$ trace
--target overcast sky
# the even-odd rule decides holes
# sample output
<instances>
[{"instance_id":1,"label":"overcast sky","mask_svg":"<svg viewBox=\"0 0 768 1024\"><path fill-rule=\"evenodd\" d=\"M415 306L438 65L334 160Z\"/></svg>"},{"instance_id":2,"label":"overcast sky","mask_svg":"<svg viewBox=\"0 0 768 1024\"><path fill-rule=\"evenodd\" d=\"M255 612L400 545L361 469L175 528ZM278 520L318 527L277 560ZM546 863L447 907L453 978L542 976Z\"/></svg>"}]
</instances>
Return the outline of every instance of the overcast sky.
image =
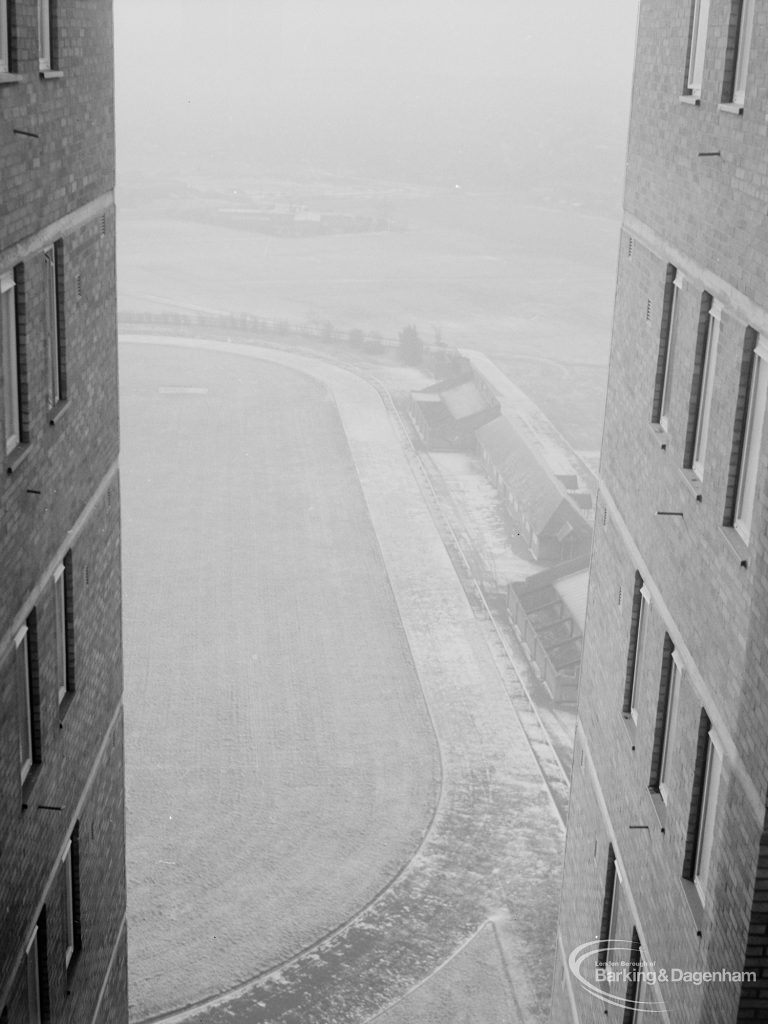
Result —
<instances>
[{"instance_id":1,"label":"overcast sky","mask_svg":"<svg viewBox=\"0 0 768 1024\"><path fill-rule=\"evenodd\" d=\"M119 161L123 170L156 164L170 167L248 161L258 173L312 168L441 182L459 176L468 184L515 187L539 170L557 177L586 162L623 160L631 77L636 5L634 0L552 0L544 6L518 0L215 0L115 0Z\"/></svg>"}]
</instances>

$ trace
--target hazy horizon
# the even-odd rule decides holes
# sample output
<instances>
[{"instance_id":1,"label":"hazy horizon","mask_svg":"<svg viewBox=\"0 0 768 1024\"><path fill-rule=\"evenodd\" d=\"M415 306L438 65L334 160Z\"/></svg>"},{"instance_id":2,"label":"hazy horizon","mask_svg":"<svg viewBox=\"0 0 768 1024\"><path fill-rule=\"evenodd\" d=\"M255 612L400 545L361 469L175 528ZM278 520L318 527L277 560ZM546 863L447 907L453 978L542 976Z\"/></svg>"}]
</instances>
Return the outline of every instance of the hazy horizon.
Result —
<instances>
[{"instance_id":1,"label":"hazy horizon","mask_svg":"<svg viewBox=\"0 0 768 1024\"><path fill-rule=\"evenodd\" d=\"M210 6L197 0L139 0L115 0L118 171L121 182L150 173L220 173L227 168L262 175L301 174L314 171L481 189L558 188L599 208L614 209L620 196L632 69L635 6L585 0L577 6L562 0L544 10L488 0L478 5L461 0L376 3L371 0L279 0L221 0L212 19Z\"/></svg>"}]
</instances>

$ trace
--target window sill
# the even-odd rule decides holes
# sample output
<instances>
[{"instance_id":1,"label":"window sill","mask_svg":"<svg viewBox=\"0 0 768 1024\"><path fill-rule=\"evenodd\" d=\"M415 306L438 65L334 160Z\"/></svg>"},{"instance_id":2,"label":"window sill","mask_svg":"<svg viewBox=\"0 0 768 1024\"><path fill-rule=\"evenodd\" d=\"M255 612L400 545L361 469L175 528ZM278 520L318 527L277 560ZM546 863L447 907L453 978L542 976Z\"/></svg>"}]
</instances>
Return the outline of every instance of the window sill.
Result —
<instances>
[{"instance_id":1,"label":"window sill","mask_svg":"<svg viewBox=\"0 0 768 1024\"><path fill-rule=\"evenodd\" d=\"M44 70L40 70L39 75L41 80L60 79L64 77L64 72L60 70L46 69Z\"/></svg>"},{"instance_id":2,"label":"window sill","mask_svg":"<svg viewBox=\"0 0 768 1024\"><path fill-rule=\"evenodd\" d=\"M659 824L661 833L665 833L665 829L667 812L667 805L659 789L649 787L649 793Z\"/></svg>"},{"instance_id":3,"label":"window sill","mask_svg":"<svg viewBox=\"0 0 768 1024\"><path fill-rule=\"evenodd\" d=\"M748 562L749 548L733 526L721 526L720 531L732 552L738 559L742 568L748 568Z\"/></svg>"},{"instance_id":4,"label":"window sill","mask_svg":"<svg viewBox=\"0 0 768 1024\"><path fill-rule=\"evenodd\" d=\"M744 109L743 104L730 102L728 103L724 103L718 104L718 111L741 116Z\"/></svg>"},{"instance_id":5,"label":"window sill","mask_svg":"<svg viewBox=\"0 0 768 1024\"><path fill-rule=\"evenodd\" d=\"M8 474L15 473L27 457L31 449L31 445L27 442L20 442L6 457L6 470Z\"/></svg>"},{"instance_id":6,"label":"window sill","mask_svg":"<svg viewBox=\"0 0 768 1024\"><path fill-rule=\"evenodd\" d=\"M637 729L637 725L636 714L630 711L622 711L622 715L627 732L632 742L632 750L635 751L635 740Z\"/></svg>"},{"instance_id":7,"label":"window sill","mask_svg":"<svg viewBox=\"0 0 768 1024\"><path fill-rule=\"evenodd\" d=\"M24 81L23 76L19 74L8 72L0 72L0 86L14 84Z\"/></svg>"},{"instance_id":8,"label":"window sill","mask_svg":"<svg viewBox=\"0 0 768 1024\"><path fill-rule=\"evenodd\" d=\"M701 101L700 98L695 96L691 94L684 94L679 97L679 101L684 104L694 106L700 106Z\"/></svg>"},{"instance_id":9,"label":"window sill","mask_svg":"<svg viewBox=\"0 0 768 1024\"><path fill-rule=\"evenodd\" d=\"M22 798L21 811L24 812L29 809L29 802L36 782L40 774L41 766L39 763L33 763L22 783Z\"/></svg>"},{"instance_id":10,"label":"window sill","mask_svg":"<svg viewBox=\"0 0 768 1024\"><path fill-rule=\"evenodd\" d=\"M63 721L74 699L75 691L73 690L67 690L67 692L63 695L59 701L59 728L63 729L64 725Z\"/></svg>"},{"instance_id":11,"label":"window sill","mask_svg":"<svg viewBox=\"0 0 768 1024\"><path fill-rule=\"evenodd\" d=\"M69 399L63 399L52 407L49 413L49 424L52 426L56 425L60 418L65 414L69 407L70 403Z\"/></svg>"},{"instance_id":12,"label":"window sill","mask_svg":"<svg viewBox=\"0 0 768 1024\"><path fill-rule=\"evenodd\" d=\"M650 425L650 431L653 438L660 450L665 451L667 450L670 438L666 429L659 422L652 422Z\"/></svg>"},{"instance_id":13,"label":"window sill","mask_svg":"<svg viewBox=\"0 0 768 1024\"><path fill-rule=\"evenodd\" d=\"M702 489L702 481L692 468L684 468L680 471L684 480L690 491L694 495L696 502L702 502L703 498Z\"/></svg>"},{"instance_id":14,"label":"window sill","mask_svg":"<svg viewBox=\"0 0 768 1024\"><path fill-rule=\"evenodd\" d=\"M704 907L699 894L693 881L686 879L681 879L683 891L691 916L693 922L696 928L697 936L701 937L704 921Z\"/></svg>"},{"instance_id":15,"label":"window sill","mask_svg":"<svg viewBox=\"0 0 768 1024\"><path fill-rule=\"evenodd\" d=\"M66 966L66 996L72 995L72 989L74 982L78 963L80 959L81 948L76 944L71 956L69 962Z\"/></svg>"}]
</instances>

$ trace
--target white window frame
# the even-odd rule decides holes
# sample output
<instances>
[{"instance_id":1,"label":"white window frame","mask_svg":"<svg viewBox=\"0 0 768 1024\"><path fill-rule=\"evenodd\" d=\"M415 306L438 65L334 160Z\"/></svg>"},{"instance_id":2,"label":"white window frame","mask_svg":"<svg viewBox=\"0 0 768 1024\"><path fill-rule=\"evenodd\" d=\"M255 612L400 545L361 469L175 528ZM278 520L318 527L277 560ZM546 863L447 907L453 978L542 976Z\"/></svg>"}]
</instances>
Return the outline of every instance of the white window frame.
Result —
<instances>
[{"instance_id":1,"label":"white window frame","mask_svg":"<svg viewBox=\"0 0 768 1024\"><path fill-rule=\"evenodd\" d=\"M637 967L638 977L635 994L634 1006L632 1010L632 1020L633 1024L646 1020L645 1013L649 1011L655 1013L659 1012L658 992L656 988L649 986L645 965L651 962L642 945L638 945L638 960L641 966Z\"/></svg>"},{"instance_id":2,"label":"white window frame","mask_svg":"<svg viewBox=\"0 0 768 1024\"><path fill-rule=\"evenodd\" d=\"M615 940L618 920L619 905L622 886L622 878L617 861L614 856L614 876L611 895L611 908L607 933L606 944L609 952L611 942ZM610 959L610 952L606 958Z\"/></svg>"},{"instance_id":3,"label":"white window frame","mask_svg":"<svg viewBox=\"0 0 768 1024\"><path fill-rule=\"evenodd\" d=\"M8 8L8 0L0 0L0 74L6 73L10 73L10 50L9 31Z\"/></svg>"},{"instance_id":4,"label":"white window frame","mask_svg":"<svg viewBox=\"0 0 768 1024\"><path fill-rule=\"evenodd\" d=\"M703 480L708 436L714 390L717 354L722 308L720 303L713 301L709 311L703 363L701 375L697 419L694 438L692 468L699 480Z\"/></svg>"},{"instance_id":5,"label":"white window frame","mask_svg":"<svg viewBox=\"0 0 768 1024\"><path fill-rule=\"evenodd\" d=\"M38 33L39 55L39 71L51 70L51 0L38 0L37 6L38 10Z\"/></svg>"},{"instance_id":6,"label":"white window frame","mask_svg":"<svg viewBox=\"0 0 768 1024\"><path fill-rule=\"evenodd\" d=\"M643 650L645 643L645 636L650 606L650 593L644 584L640 590L640 604L637 624L634 659L629 701L630 713L633 720L637 723L638 715L638 695L640 691L639 684L642 667Z\"/></svg>"},{"instance_id":7,"label":"white window frame","mask_svg":"<svg viewBox=\"0 0 768 1024\"><path fill-rule=\"evenodd\" d=\"M38 942L38 928L36 925L25 951L27 987L27 1007L29 1024L42 1024L42 995L41 991Z\"/></svg>"},{"instance_id":8,"label":"white window frame","mask_svg":"<svg viewBox=\"0 0 768 1024\"><path fill-rule=\"evenodd\" d=\"M669 676L658 775L658 790L663 799L667 802L669 794L667 779L670 761L670 755L674 745L679 688L682 675L682 664L677 652L673 651L671 655Z\"/></svg>"},{"instance_id":9,"label":"white window frame","mask_svg":"<svg viewBox=\"0 0 768 1024\"><path fill-rule=\"evenodd\" d=\"M59 271L56 248L53 244L43 251L43 256L46 282L45 287L45 305L49 379L49 403L52 408L62 399L61 388L60 346L57 284Z\"/></svg>"},{"instance_id":10,"label":"white window frame","mask_svg":"<svg viewBox=\"0 0 768 1024\"><path fill-rule=\"evenodd\" d=\"M739 33L737 47L732 102L743 109L745 101L748 66L751 47L754 13L754 0L742 0L739 21Z\"/></svg>"},{"instance_id":11,"label":"white window frame","mask_svg":"<svg viewBox=\"0 0 768 1024\"><path fill-rule=\"evenodd\" d=\"M671 393L671 385L672 353L674 344L679 303L679 297L682 291L684 279L680 272L676 271L673 283L673 288L666 343L666 351L659 421L660 425L664 431L668 431L669 421L669 412Z\"/></svg>"},{"instance_id":12,"label":"white window frame","mask_svg":"<svg viewBox=\"0 0 768 1024\"><path fill-rule=\"evenodd\" d=\"M66 568L64 562L58 566L53 575L55 602L55 633L56 655L56 673L58 700L60 704L68 692L68 639L66 615Z\"/></svg>"},{"instance_id":13,"label":"white window frame","mask_svg":"<svg viewBox=\"0 0 768 1024\"><path fill-rule=\"evenodd\" d=\"M714 845L714 832L719 788L722 766L722 749L714 732L709 730L699 815L697 826L696 844L693 873L693 881L702 903L705 903L709 883Z\"/></svg>"},{"instance_id":14,"label":"white window frame","mask_svg":"<svg viewBox=\"0 0 768 1024\"><path fill-rule=\"evenodd\" d=\"M74 866L72 856L72 843L70 838L67 844L65 851L62 857L62 869L64 873L65 899L65 967L68 968L75 951L75 940L74 873Z\"/></svg>"},{"instance_id":15,"label":"white window frame","mask_svg":"<svg viewBox=\"0 0 768 1024\"><path fill-rule=\"evenodd\" d=\"M5 451L7 455L21 442L21 416L18 362L18 344L16 326L16 305L15 280L12 272L0 275L0 343L2 347L3 394L5 440Z\"/></svg>"},{"instance_id":16,"label":"white window frame","mask_svg":"<svg viewBox=\"0 0 768 1024\"><path fill-rule=\"evenodd\" d=\"M34 761L34 750L31 685L29 665L28 628L25 624L14 637L16 687L17 691L19 752L21 777L22 783L26 780Z\"/></svg>"},{"instance_id":17,"label":"white window frame","mask_svg":"<svg viewBox=\"0 0 768 1024\"><path fill-rule=\"evenodd\" d=\"M704 64L706 48L710 0L694 0L694 12L690 44L690 51L688 77L687 84L690 95L697 99L701 97Z\"/></svg>"},{"instance_id":18,"label":"white window frame","mask_svg":"<svg viewBox=\"0 0 768 1024\"><path fill-rule=\"evenodd\" d=\"M749 543L757 488L762 436L766 410L766 394L768 390L768 342L760 336L753 352L750 389L745 422L743 442L736 496L734 528L745 543Z\"/></svg>"}]
</instances>

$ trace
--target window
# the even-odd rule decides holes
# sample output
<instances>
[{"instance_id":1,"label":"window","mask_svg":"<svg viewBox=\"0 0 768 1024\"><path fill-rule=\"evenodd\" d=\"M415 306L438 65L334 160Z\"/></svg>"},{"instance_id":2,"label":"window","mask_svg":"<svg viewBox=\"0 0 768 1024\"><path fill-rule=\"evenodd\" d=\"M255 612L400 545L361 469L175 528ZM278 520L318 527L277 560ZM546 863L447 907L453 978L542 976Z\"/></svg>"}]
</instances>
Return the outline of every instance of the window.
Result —
<instances>
[{"instance_id":1,"label":"window","mask_svg":"<svg viewBox=\"0 0 768 1024\"><path fill-rule=\"evenodd\" d=\"M81 947L79 903L80 899L79 880L79 825L77 825L70 838L62 859L62 866L64 890L65 965L67 969L71 968L76 953Z\"/></svg>"},{"instance_id":2,"label":"window","mask_svg":"<svg viewBox=\"0 0 768 1024\"><path fill-rule=\"evenodd\" d=\"M0 341L2 345L3 397L5 440L5 452L10 453L21 441L21 397L16 320L16 305L15 282L13 273L7 273L0 276Z\"/></svg>"},{"instance_id":3,"label":"window","mask_svg":"<svg viewBox=\"0 0 768 1024\"><path fill-rule=\"evenodd\" d=\"M650 595L639 574L636 574L626 678L623 711L625 715L630 715L636 721L641 678L645 638L650 600Z\"/></svg>"},{"instance_id":4,"label":"window","mask_svg":"<svg viewBox=\"0 0 768 1024\"><path fill-rule=\"evenodd\" d=\"M689 47L687 90L688 94L698 99L701 94L709 12L710 0L694 0Z\"/></svg>"},{"instance_id":5,"label":"window","mask_svg":"<svg viewBox=\"0 0 768 1024\"><path fill-rule=\"evenodd\" d=\"M38 927L34 928L32 938L26 949L27 1004L29 1024L42 1024L42 1019L40 973L40 963L38 947Z\"/></svg>"},{"instance_id":6,"label":"window","mask_svg":"<svg viewBox=\"0 0 768 1024\"><path fill-rule=\"evenodd\" d=\"M44 1024L50 1017L50 1004L48 987L46 910L44 907L25 951L27 1014L25 1024Z\"/></svg>"},{"instance_id":7,"label":"window","mask_svg":"<svg viewBox=\"0 0 768 1024\"><path fill-rule=\"evenodd\" d=\"M646 1019L646 1012L655 1013L659 1011L659 1005L654 990L649 986L646 969L649 960L641 944L637 930L633 928L631 951L629 960L630 964L629 977L625 999L625 1006L624 1023L629 1024L638 1024Z\"/></svg>"},{"instance_id":8,"label":"window","mask_svg":"<svg viewBox=\"0 0 768 1024\"><path fill-rule=\"evenodd\" d=\"M618 913L620 903L621 877L612 845L609 845L608 856L600 931L600 945L598 966L605 966L606 962L611 959L611 943L616 937Z\"/></svg>"},{"instance_id":9,"label":"window","mask_svg":"<svg viewBox=\"0 0 768 1024\"><path fill-rule=\"evenodd\" d=\"M32 680L29 646L29 630L26 624L15 637L15 671L17 691L20 766L22 782L26 779L34 761L34 736Z\"/></svg>"},{"instance_id":10,"label":"window","mask_svg":"<svg viewBox=\"0 0 768 1024\"><path fill-rule=\"evenodd\" d=\"M670 758L674 743L678 696L681 672L681 666L678 654L674 649L668 635L665 642L657 717L657 729L651 765L650 789L660 794L665 801L668 795L668 777Z\"/></svg>"},{"instance_id":11,"label":"window","mask_svg":"<svg viewBox=\"0 0 768 1024\"><path fill-rule=\"evenodd\" d=\"M703 904L704 903L710 875L717 801L722 762L722 755L712 730L708 735L696 832L695 853L693 868L693 880Z\"/></svg>"},{"instance_id":12,"label":"window","mask_svg":"<svg viewBox=\"0 0 768 1024\"><path fill-rule=\"evenodd\" d=\"M676 332L679 298L683 284L683 276L671 265L668 269L668 280L665 297L665 317L663 321L657 373L657 384L652 421L659 423L663 430L668 430L671 398L674 341Z\"/></svg>"},{"instance_id":13,"label":"window","mask_svg":"<svg viewBox=\"0 0 768 1024\"><path fill-rule=\"evenodd\" d=\"M698 478L703 480L707 438L710 419L715 377L716 354L722 308L718 302L712 302L709 310L707 330L704 340L704 347L701 360L702 365L698 388L697 413L693 444L692 468Z\"/></svg>"},{"instance_id":14,"label":"window","mask_svg":"<svg viewBox=\"0 0 768 1024\"><path fill-rule=\"evenodd\" d=\"M745 542L749 541L753 516L761 447L761 443L766 407L766 393L768 389L768 372L766 366L768 359L768 346L763 338L758 338L752 358L750 386L737 486L734 522L734 527Z\"/></svg>"},{"instance_id":15,"label":"window","mask_svg":"<svg viewBox=\"0 0 768 1024\"><path fill-rule=\"evenodd\" d=\"M68 555L64 562L54 571L55 622L56 670L57 689L59 704L63 700L67 693L73 689L72 666L71 603L70 587L71 581L71 559Z\"/></svg>"},{"instance_id":16,"label":"window","mask_svg":"<svg viewBox=\"0 0 768 1024\"><path fill-rule=\"evenodd\" d=\"M10 54L10 40L8 10L8 0L0 0L0 73L7 73L11 71Z\"/></svg>"},{"instance_id":17,"label":"window","mask_svg":"<svg viewBox=\"0 0 768 1024\"><path fill-rule=\"evenodd\" d=\"M658 775L658 790L665 799L669 793L667 784L671 750L673 750L679 687L681 671L677 654L673 650L671 658L661 745L660 760Z\"/></svg>"},{"instance_id":18,"label":"window","mask_svg":"<svg viewBox=\"0 0 768 1024\"><path fill-rule=\"evenodd\" d=\"M65 894L65 913L64 917L65 927L65 966L69 967L75 948L74 886L72 856L71 839L67 844L66 850L62 859Z\"/></svg>"},{"instance_id":19,"label":"window","mask_svg":"<svg viewBox=\"0 0 768 1024\"><path fill-rule=\"evenodd\" d=\"M616 939L621 887L621 875L614 862L614 875L611 893L611 909L608 923L607 942L609 944Z\"/></svg>"},{"instance_id":20,"label":"window","mask_svg":"<svg viewBox=\"0 0 768 1024\"><path fill-rule=\"evenodd\" d=\"M751 44L754 13L754 0L740 0L739 7L739 29L734 69L732 103L743 108L745 100L747 73Z\"/></svg>"},{"instance_id":21,"label":"window","mask_svg":"<svg viewBox=\"0 0 768 1024\"><path fill-rule=\"evenodd\" d=\"M38 0L38 29L39 51L39 68L41 71L50 70L52 66L51 58L52 54L51 39L51 0Z\"/></svg>"},{"instance_id":22,"label":"window","mask_svg":"<svg viewBox=\"0 0 768 1024\"><path fill-rule=\"evenodd\" d=\"M45 277L45 325L48 362L48 405L52 407L65 398L62 319L59 298L61 271L61 242L46 249L43 254Z\"/></svg>"}]
</instances>

